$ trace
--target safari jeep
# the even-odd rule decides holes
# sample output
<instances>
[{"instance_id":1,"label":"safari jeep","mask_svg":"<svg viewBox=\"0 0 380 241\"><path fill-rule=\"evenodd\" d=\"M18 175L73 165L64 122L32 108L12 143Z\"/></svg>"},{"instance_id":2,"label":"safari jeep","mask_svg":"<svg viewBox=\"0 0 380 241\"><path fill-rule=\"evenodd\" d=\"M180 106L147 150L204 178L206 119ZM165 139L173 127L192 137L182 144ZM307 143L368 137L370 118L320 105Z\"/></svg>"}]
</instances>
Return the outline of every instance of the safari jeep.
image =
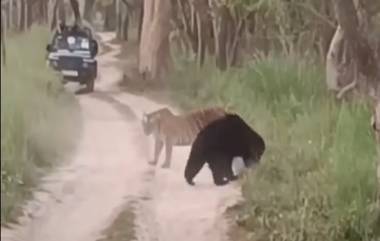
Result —
<instances>
[{"instance_id":1,"label":"safari jeep","mask_svg":"<svg viewBox=\"0 0 380 241\"><path fill-rule=\"evenodd\" d=\"M50 44L47 45L46 49L48 52L47 60L49 65L56 71L60 72L62 74L64 83L71 81L86 85L89 92L94 91L94 83L97 76L97 61L95 57L98 51L98 46L96 41L92 37L91 31L88 29L83 30L76 26L72 27L67 27L61 32L56 32Z\"/></svg>"}]
</instances>

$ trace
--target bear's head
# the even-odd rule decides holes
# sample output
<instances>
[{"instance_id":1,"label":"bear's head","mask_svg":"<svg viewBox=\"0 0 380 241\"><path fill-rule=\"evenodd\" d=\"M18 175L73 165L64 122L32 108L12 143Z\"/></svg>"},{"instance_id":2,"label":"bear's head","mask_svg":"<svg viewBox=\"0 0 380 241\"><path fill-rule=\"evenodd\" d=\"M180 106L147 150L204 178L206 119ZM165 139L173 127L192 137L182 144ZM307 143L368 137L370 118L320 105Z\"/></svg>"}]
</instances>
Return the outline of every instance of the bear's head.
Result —
<instances>
[{"instance_id":1,"label":"bear's head","mask_svg":"<svg viewBox=\"0 0 380 241\"><path fill-rule=\"evenodd\" d=\"M263 154L266 148L266 146L264 141L259 135L258 137L260 138L255 138L255 140L251 145L250 147L248 156L245 158L244 157L244 162L246 167L253 167L257 165L260 161Z\"/></svg>"}]
</instances>

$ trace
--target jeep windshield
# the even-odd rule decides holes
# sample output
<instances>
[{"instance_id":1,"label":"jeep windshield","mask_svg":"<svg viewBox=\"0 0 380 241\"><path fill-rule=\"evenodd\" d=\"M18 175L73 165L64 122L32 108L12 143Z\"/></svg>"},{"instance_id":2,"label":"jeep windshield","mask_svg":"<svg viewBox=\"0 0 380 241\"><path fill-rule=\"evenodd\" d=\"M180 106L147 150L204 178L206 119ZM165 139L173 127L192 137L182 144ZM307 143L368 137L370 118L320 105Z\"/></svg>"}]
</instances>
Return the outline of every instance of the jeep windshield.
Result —
<instances>
[{"instance_id":1,"label":"jeep windshield","mask_svg":"<svg viewBox=\"0 0 380 241\"><path fill-rule=\"evenodd\" d=\"M90 42L88 38L75 36L69 36L71 35L65 36L60 35L56 37L54 44L54 48L58 50L67 50L76 51L74 50L89 51L90 49Z\"/></svg>"}]
</instances>

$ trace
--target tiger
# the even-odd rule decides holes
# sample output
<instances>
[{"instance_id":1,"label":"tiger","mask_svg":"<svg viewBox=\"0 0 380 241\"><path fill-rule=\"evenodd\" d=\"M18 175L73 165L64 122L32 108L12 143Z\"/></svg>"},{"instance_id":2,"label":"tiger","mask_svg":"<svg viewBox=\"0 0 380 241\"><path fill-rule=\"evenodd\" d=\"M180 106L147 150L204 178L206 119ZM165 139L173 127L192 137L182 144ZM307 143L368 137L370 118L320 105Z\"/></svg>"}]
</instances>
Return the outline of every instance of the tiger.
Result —
<instances>
[{"instance_id":1,"label":"tiger","mask_svg":"<svg viewBox=\"0 0 380 241\"><path fill-rule=\"evenodd\" d=\"M173 146L186 146L191 145L200 131L207 125L213 121L223 117L227 114L226 110L220 107L214 107L194 110L188 113L177 115L172 113L169 109L165 107L149 113L143 113L142 123L144 134L147 136L153 134L155 143L153 160L148 163L155 166L157 163L164 144L166 145L166 157L164 162L161 167L164 168L170 168L171 162L172 150Z\"/></svg>"}]
</instances>

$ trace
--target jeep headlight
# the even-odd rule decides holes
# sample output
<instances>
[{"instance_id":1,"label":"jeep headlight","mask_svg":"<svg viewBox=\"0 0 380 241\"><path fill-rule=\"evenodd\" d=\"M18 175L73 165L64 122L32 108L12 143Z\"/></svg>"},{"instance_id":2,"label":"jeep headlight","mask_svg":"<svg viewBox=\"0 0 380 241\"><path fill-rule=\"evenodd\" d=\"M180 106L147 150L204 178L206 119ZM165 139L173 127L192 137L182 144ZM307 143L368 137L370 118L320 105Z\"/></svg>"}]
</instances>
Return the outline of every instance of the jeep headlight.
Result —
<instances>
[{"instance_id":1,"label":"jeep headlight","mask_svg":"<svg viewBox=\"0 0 380 241\"><path fill-rule=\"evenodd\" d=\"M67 41L69 45L71 45L75 44L75 37L69 36L68 38L67 36Z\"/></svg>"},{"instance_id":2,"label":"jeep headlight","mask_svg":"<svg viewBox=\"0 0 380 241\"><path fill-rule=\"evenodd\" d=\"M89 49L89 41L87 40L82 40L81 44L81 48L85 49Z\"/></svg>"}]
</instances>

